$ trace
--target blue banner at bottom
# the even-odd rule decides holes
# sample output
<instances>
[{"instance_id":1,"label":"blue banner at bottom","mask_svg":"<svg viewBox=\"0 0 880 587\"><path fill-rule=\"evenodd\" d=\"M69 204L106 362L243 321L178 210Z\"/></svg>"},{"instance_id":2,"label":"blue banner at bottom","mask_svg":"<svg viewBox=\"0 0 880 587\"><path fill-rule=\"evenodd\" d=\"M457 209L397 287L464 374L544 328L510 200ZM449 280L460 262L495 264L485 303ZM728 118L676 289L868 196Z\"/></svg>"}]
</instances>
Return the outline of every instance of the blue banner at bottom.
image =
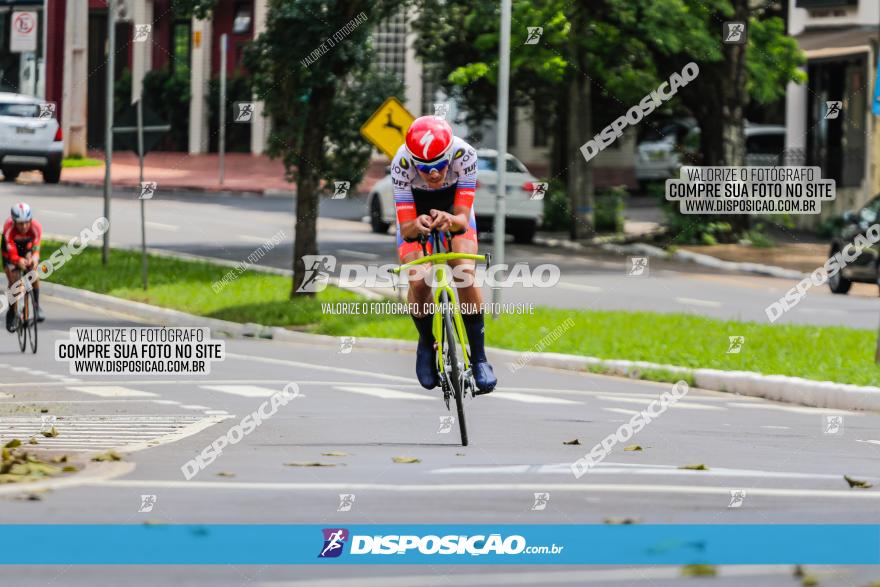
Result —
<instances>
[{"instance_id":1,"label":"blue banner at bottom","mask_svg":"<svg viewBox=\"0 0 880 587\"><path fill-rule=\"evenodd\" d=\"M880 525L353 525L333 527L318 525L208 525L0 525L0 564L46 565L51 564L218 564L264 565L315 564L433 564L670 565L703 564L793 564L880 565Z\"/></svg>"}]
</instances>

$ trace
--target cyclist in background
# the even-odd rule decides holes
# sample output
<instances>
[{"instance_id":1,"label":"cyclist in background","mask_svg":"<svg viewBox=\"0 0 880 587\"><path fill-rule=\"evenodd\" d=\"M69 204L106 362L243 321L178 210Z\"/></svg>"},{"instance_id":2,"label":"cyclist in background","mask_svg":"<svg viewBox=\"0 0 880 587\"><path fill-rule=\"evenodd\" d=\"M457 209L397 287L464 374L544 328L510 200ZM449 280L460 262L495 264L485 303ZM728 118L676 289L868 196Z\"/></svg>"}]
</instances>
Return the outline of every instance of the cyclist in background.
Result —
<instances>
[{"instance_id":1,"label":"cyclist in background","mask_svg":"<svg viewBox=\"0 0 880 587\"><path fill-rule=\"evenodd\" d=\"M0 246L2 253L5 273L10 287L29 270L37 268L39 261L39 255L42 232L42 228L39 222L33 219L30 206L23 201L14 205L11 209L11 216L5 221ZM39 279L34 279L33 288L36 316L38 321L42 322L45 318L40 306L39 295ZM14 304L9 306L6 317L6 327L9 332L14 332L15 312Z\"/></svg>"},{"instance_id":2,"label":"cyclist in background","mask_svg":"<svg viewBox=\"0 0 880 587\"><path fill-rule=\"evenodd\" d=\"M435 228L439 233L452 233L451 251L476 254L478 249L476 226L473 208L477 171L477 157L475 149L463 140L454 136L450 126L443 118L424 116L415 120L407 131L405 142L398 150L391 164L392 187L396 205L398 253L402 264L424 256L418 237L429 235ZM433 315L422 311L432 304L432 288L426 279L430 266L419 265L410 272L408 300L416 309L411 316L419 333L416 370L420 385L431 390L439 384L432 328ZM496 387L497 380L485 354L484 341L484 315L479 311L461 312L469 343L473 374L478 393L489 393ZM482 293L473 280L474 260L451 260L450 266L462 265L471 278L458 287L459 301L466 308L482 308ZM429 239L427 250L431 255L433 244Z\"/></svg>"}]
</instances>

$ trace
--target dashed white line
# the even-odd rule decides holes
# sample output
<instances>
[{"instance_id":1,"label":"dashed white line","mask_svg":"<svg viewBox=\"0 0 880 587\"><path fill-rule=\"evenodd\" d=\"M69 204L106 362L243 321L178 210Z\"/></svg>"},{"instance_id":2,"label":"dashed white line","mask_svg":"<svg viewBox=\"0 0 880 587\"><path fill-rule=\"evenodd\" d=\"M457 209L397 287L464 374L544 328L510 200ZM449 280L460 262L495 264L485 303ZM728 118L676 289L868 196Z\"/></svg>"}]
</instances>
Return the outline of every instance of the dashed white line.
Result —
<instances>
[{"instance_id":1,"label":"dashed white line","mask_svg":"<svg viewBox=\"0 0 880 587\"><path fill-rule=\"evenodd\" d=\"M674 299L679 303L689 305L704 307L708 307L719 308L723 306L721 302L709 300L696 299L692 298L682 297L678 297Z\"/></svg>"},{"instance_id":2,"label":"dashed white line","mask_svg":"<svg viewBox=\"0 0 880 587\"><path fill-rule=\"evenodd\" d=\"M384 399L419 400L435 400L436 398L418 394L396 390L378 387L348 385L346 386L334 386L334 389L372 396Z\"/></svg>"},{"instance_id":3,"label":"dashed white line","mask_svg":"<svg viewBox=\"0 0 880 587\"><path fill-rule=\"evenodd\" d=\"M575 283L563 282L558 282L555 286L564 289L580 291L594 293L598 293L603 291L603 288L596 286Z\"/></svg>"},{"instance_id":4,"label":"dashed white line","mask_svg":"<svg viewBox=\"0 0 880 587\"><path fill-rule=\"evenodd\" d=\"M202 385L198 388L246 397L270 397L281 390L252 385Z\"/></svg>"},{"instance_id":5,"label":"dashed white line","mask_svg":"<svg viewBox=\"0 0 880 587\"><path fill-rule=\"evenodd\" d=\"M155 397L156 393L147 392L133 389L121 386L72 386L67 389L98 396L111 398L114 397Z\"/></svg>"},{"instance_id":6,"label":"dashed white line","mask_svg":"<svg viewBox=\"0 0 880 587\"><path fill-rule=\"evenodd\" d=\"M377 259L380 255L373 253L369 253L360 251L356 251L347 249L339 249L338 251L353 257L367 259Z\"/></svg>"},{"instance_id":7,"label":"dashed white line","mask_svg":"<svg viewBox=\"0 0 880 587\"><path fill-rule=\"evenodd\" d=\"M500 399L504 399L524 403L569 405L574 404L578 404L579 402L554 397L503 391L501 391L493 396Z\"/></svg>"},{"instance_id":8,"label":"dashed white line","mask_svg":"<svg viewBox=\"0 0 880 587\"><path fill-rule=\"evenodd\" d=\"M180 230L180 226L161 223L150 221L148 221L145 223L147 227L170 232L177 232Z\"/></svg>"}]
</instances>

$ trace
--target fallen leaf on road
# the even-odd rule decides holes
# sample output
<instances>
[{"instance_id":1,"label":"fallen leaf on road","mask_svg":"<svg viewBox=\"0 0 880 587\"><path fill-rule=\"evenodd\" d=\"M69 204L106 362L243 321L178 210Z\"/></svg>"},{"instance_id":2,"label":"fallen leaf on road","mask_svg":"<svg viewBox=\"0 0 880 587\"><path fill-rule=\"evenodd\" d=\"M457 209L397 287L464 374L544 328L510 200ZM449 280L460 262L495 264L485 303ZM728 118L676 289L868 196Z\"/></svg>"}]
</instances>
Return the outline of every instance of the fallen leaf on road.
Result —
<instances>
[{"instance_id":1,"label":"fallen leaf on road","mask_svg":"<svg viewBox=\"0 0 880 587\"><path fill-rule=\"evenodd\" d=\"M348 453L339 451L332 451L323 453L322 452L322 456L326 456L339 457L348 456Z\"/></svg>"},{"instance_id":2,"label":"fallen leaf on road","mask_svg":"<svg viewBox=\"0 0 880 587\"><path fill-rule=\"evenodd\" d=\"M637 524L642 521L638 518L628 518L630 517L618 518L608 517L603 520L603 523L611 525L624 525Z\"/></svg>"},{"instance_id":3,"label":"fallen leaf on road","mask_svg":"<svg viewBox=\"0 0 880 587\"><path fill-rule=\"evenodd\" d=\"M235 477L235 474L230 472L221 471L216 474L216 476L223 477Z\"/></svg>"},{"instance_id":4,"label":"fallen leaf on road","mask_svg":"<svg viewBox=\"0 0 880 587\"><path fill-rule=\"evenodd\" d=\"M30 437L28 443L32 445L40 444L39 443L34 436Z\"/></svg>"},{"instance_id":5,"label":"fallen leaf on road","mask_svg":"<svg viewBox=\"0 0 880 587\"><path fill-rule=\"evenodd\" d=\"M47 408L43 408L39 411L42 413L48 413L49 410Z\"/></svg>"},{"instance_id":6,"label":"fallen leaf on road","mask_svg":"<svg viewBox=\"0 0 880 587\"><path fill-rule=\"evenodd\" d=\"M801 583L802 587L814 587L819 584L818 580L815 576L811 575L807 575L802 578Z\"/></svg>"},{"instance_id":7,"label":"fallen leaf on road","mask_svg":"<svg viewBox=\"0 0 880 587\"><path fill-rule=\"evenodd\" d=\"M294 462L284 463L284 466L297 467L331 467L337 465L334 463L323 463L316 461L300 461Z\"/></svg>"},{"instance_id":8,"label":"fallen leaf on road","mask_svg":"<svg viewBox=\"0 0 880 587\"><path fill-rule=\"evenodd\" d=\"M867 481L854 479L844 474L844 478L847 482L851 488L856 488L867 489L873 487L873 485Z\"/></svg>"},{"instance_id":9,"label":"fallen leaf on road","mask_svg":"<svg viewBox=\"0 0 880 587\"><path fill-rule=\"evenodd\" d=\"M629 452L636 451L643 451L643 450L642 446L638 445L631 445L624 448L624 451L631 451Z\"/></svg>"},{"instance_id":10,"label":"fallen leaf on road","mask_svg":"<svg viewBox=\"0 0 880 587\"><path fill-rule=\"evenodd\" d=\"M679 469L690 470L694 470L705 471L710 469L703 464L692 464L690 465L686 465L678 467Z\"/></svg>"},{"instance_id":11,"label":"fallen leaf on road","mask_svg":"<svg viewBox=\"0 0 880 587\"><path fill-rule=\"evenodd\" d=\"M421 461L420 459L413 457L393 457L392 459L394 463L408 464L415 463L420 463Z\"/></svg>"},{"instance_id":12,"label":"fallen leaf on road","mask_svg":"<svg viewBox=\"0 0 880 587\"><path fill-rule=\"evenodd\" d=\"M67 455L60 455L62 456L55 457L51 459L50 458L50 462L55 463L63 463L67 462L68 458Z\"/></svg>"},{"instance_id":13,"label":"fallen leaf on road","mask_svg":"<svg viewBox=\"0 0 880 587\"><path fill-rule=\"evenodd\" d=\"M91 461L96 462L100 462L119 461L123 458L119 454L114 451L108 451L108 452L98 455L92 458Z\"/></svg>"},{"instance_id":14,"label":"fallen leaf on road","mask_svg":"<svg viewBox=\"0 0 880 587\"><path fill-rule=\"evenodd\" d=\"M456 456L466 456L465 453L456 453Z\"/></svg>"},{"instance_id":15,"label":"fallen leaf on road","mask_svg":"<svg viewBox=\"0 0 880 587\"><path fill-rule=\"evenodd\" d=\"M566 445L580 445L579 438L578 440L577 438L570 441L564 441L563 444Z\"/></svg>"},{"instance_id":16,"label":"fallen leaf on road","mask_svg":"<svg viewBox=\"0 0 880 587\"><path fill-rule=\"evenodd\" d=\"M703 564L692 564L686 565L682 568L682 576L717 576L717 571L715 567L716 566Z\"/></svg>"},{"instance_id":17,"label":"fallen leaf on road","mask_svg":"<svg viewBox=\"0 0 880 587\"><path fill-rule=\"evenodd\" d=\"M42 431L42 434L44 437L51 438L57 437L59 434L55 426L52 426L50 430L46 431Z\"/></svg>"},{"instance_id":18,"label":"fallen leaf on road","mask_svg":"<svg viewBox=\"0 0 880 587\"><path fill-rule=\"evenodd\" d=\"M18 447L22 444L20 440L18 439L13 439L4 445L4 447L9 449Z\"/></svg>"}]
</instances>

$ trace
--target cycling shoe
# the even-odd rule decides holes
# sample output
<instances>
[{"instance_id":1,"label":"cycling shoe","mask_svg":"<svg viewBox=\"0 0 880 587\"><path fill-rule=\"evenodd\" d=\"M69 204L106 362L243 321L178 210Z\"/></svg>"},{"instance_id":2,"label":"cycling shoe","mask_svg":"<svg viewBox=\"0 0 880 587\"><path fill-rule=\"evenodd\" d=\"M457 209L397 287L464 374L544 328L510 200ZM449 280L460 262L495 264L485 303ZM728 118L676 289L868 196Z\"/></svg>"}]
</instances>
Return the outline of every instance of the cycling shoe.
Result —
<instances>
[{"instance_id":1,"label":"cycling shoe","mask_svg":"<svg viewBox=\"0 0 880 587\"><path fill-rule=\"evenodd\" d=\"M439 377L435 366L436 356L433 345L427 345L419 344L417 349L416 373L420 384L426 389L433 389L439 385Z\"/></svg>"},{"instance_id":2,"label":"cycling shoe","mask_svg":"<svg viewBox=\"0 0 880 587\"><path fill-rule=\"evenodd\" d=\"M497 383L497 379L490 364L486 361L472 363L472 372L477 389L473 394L478 395L489 393L493 391Z\"/></svg>"}]
</instances>

